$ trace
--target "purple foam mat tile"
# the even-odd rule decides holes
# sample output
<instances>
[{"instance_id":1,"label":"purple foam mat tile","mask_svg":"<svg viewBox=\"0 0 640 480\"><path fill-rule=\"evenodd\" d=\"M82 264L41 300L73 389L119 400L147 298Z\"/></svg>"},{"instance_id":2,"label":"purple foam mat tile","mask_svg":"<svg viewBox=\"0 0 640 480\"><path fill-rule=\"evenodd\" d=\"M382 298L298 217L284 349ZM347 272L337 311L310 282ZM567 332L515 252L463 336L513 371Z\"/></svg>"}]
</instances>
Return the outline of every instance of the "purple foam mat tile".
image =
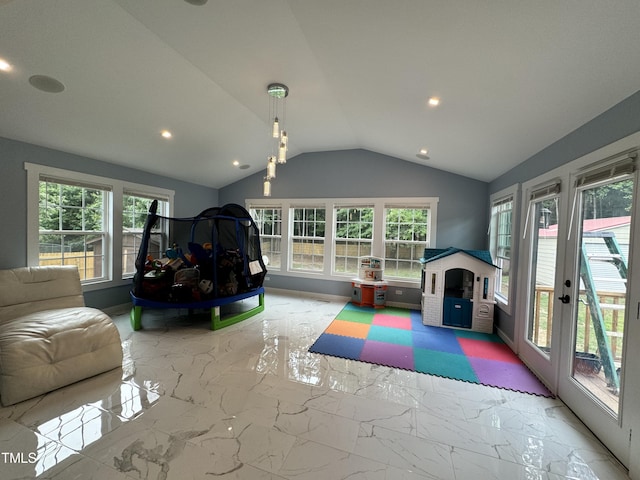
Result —
<instances>
[{"instance_id":1,"label":"purple foam mat tile","mask_svg":"<svg viewBox=\"0 0 640 480\"><path fill-rule=\"evenodd\" d=\"M360 360L367 362L410 370L414 370L414 364L413 351L412 347L392 344L370 340L366 340L360 356Z\"/></svg>"},{"instance_id":2,"label":"purple foam mat tile","mask_svg":"<svg viewBox=\"0 0 640 480\"><path fill-rule=\"evenodd\" d=\"M549 391L539 379L523 364L517 364L479 358L470 358L470 362L479 379L482 384L499 387L511 390L545 396L549 397L552 396Z\"/></svg>"}]
</instances>

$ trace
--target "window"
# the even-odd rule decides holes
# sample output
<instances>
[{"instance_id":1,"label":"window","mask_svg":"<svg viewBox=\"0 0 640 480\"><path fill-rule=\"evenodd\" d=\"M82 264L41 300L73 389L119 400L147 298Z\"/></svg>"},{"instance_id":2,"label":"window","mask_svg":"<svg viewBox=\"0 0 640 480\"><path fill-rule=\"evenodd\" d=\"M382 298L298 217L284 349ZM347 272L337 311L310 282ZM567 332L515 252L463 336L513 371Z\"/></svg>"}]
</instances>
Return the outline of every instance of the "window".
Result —
<instances>
[{"instance_id":1,"label":"window","mask_svg":"<svg viewBox=\"0 0 640 480\"><path fill-rule=\"evenodd\" d=\"M325 208L310 207L312 208L294 208L293 211L291 269L296 270L322 271L324 267Z\"/></svg>"},{"instance_id":2,"label":"window","mask_svg":"<svg viewBox=\"0 0 640 480\"><path fill-rule=\"evenodd\" d=\"M132 277L135 273L135 261L139 250L143 232L149 209L153 200L158 200L157 215L167 216L168 208L168 202L160 198L155 198L138 194L125 192L123 196L122 231L122 269L123 277ZM167 247L168 232L162 230L166 227L166 222L157 222L152 231L148 246L148 254L154 258L161 258Z\"/></svg>"},{"instance_id":3,"label":"window","mask_svg":"<svg viewBox=\"0 0 640 480\"><path fill-rule=\"evenodd\" d=\"M334 213L335 222L334 247L334 272L338 274L357 274L359 266L358 263L358 257L363 256L372 255L373 227L374 211L372 207L336 207Z\"/></svg>"},{"instance_id":4,"label":"window","mask_svg":"<svg viewBox=\"0 0 640 480\"><path fill-rule=\"evenodd\" d=\"M496 279L495 292L497 300L504 306L508 306L510 297L511 275L512 272L511 265L514 223L513 218L513 213L515 209L517 186L491 195L490 251L494 262L500 269L500 272Z\"/></svg>"},{"instance_id":5,"label":"window","mask_svg":"<svg viewBox=\"0 0 640 480\"><path fill-rule=\"evenodd\" d=\"M246 200L246 207L251 212L261 233L261 243L265 254L270 251L280 259L278 275L312 278L337 279L354 278L358 272L358 257L371 256L385 258L384 279L396 286L416 287L420 285L422 265L419 261L425 249L435 243L438 197L413 197L404 198L271 199Z\"/></svg>"},{"instance_id":6,"label":"window","mask_svg":"<svg viewBox=\"0 0 640 480\"><path fill-rule=\"evenodd\" d=\"M385 211L385 276L413 279L420 279L422 267L418 260L423 256L425 248L429 246L429 208L415 208L387 207Z\"/></svg>"},{"instance_id":7,"label":"window","mask_svg":"<svg viewBox=\"0 0 640 480\"><path fill-rule=\"evenodd\" d=\"M134 264L140 244L140 234L144 225L148 208L153 199L159 200L158 214L170 216L174 191L40 165L25 163L27 175L27 265L77 265L85 290L87 290L127 284L134 272ZM166 248L166 242L163 238L167 233L157 229L150 254L160 256Z\"/></svg>"},{"instance_id":8,"label":"window","mask_svg":"<svg viewBox=\"0 0 640 480\"><path fill-rule=\"evenodd\" d=\"M511 241L512 215L513 201L512 197L508 200L500 203L494 206L494 213L496 217L496 222L495 259L496 264L500 269L500 273L495 290L497 294L501 296L508 302L508 296L510 280Z\"/></svg>"},{"instance_id":9,"label":"window","mask_svg":"<svg viewBox=\"0 0 640 480\"><path fill-rule=\"evenodd\" d=\"M261 253L268 258L268 268L277 269L281 268L282 210L281 208L259 207L252 207L249 211L260 232Z\"/></svg>"},{"instance_id":10,"label":"window","mask_svg":"<svg viewBox=\"0 0 640 480\"><path fill-rule=\"evenodd\" d=\"M73 184L51 178L43 177L39 182L38 265L77 265L82 280L104 279L106 274L105 264L107 241L107 229L106 220L109 216L107 197L110 190L105 187Z\"/></svg>"}]
</instances>

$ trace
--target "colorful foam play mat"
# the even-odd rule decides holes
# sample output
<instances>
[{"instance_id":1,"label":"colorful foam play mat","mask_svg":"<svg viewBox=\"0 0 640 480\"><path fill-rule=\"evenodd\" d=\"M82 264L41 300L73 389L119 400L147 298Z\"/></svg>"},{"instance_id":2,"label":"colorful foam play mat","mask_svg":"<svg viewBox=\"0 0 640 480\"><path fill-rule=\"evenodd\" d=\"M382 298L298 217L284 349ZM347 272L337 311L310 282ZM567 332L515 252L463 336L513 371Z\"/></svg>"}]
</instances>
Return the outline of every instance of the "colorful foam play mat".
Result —
<instances>
[{"instance_id":1,"label":"colorful foam play mat","mask_svg":"<svg viewBox=\"0 0 640 480\"><path fill-rule=\"evenodd\" d=\"M550 392L497 335L458 329L453 329L422 325L421 311L389 307L377 309L347 304L311 347L310 352L409 370L442 377L548 397L553 397Z\"/></svg>"}]
</instances>

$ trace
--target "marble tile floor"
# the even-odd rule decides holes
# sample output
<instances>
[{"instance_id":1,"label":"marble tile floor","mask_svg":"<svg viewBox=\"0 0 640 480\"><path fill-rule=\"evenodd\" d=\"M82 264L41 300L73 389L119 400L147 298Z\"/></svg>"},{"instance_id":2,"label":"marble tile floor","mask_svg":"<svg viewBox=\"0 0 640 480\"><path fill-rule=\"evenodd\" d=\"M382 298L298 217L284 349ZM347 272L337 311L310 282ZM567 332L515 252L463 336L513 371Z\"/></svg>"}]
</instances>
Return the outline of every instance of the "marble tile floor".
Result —
<instances>
[{"instance_id":1,"label":"marble tile floor","mask_svg":"<svg viewBox=\"0 0 640 480\"><path fill-rule=\"evenodd\" d=\"M345 299L267 291L265 312L245 321L213 333L206 317L189 317L181 310L145 311L142 331L131 332L127 311L111 313L121 333L125 355L124 367L14 406L0 409L0 477L4 480L34 478L61 479L274 479L458 479L601 479L627 479L627 473L561 401L310 353L306 350L345 304Z\"/></svg>"}]
</instances>

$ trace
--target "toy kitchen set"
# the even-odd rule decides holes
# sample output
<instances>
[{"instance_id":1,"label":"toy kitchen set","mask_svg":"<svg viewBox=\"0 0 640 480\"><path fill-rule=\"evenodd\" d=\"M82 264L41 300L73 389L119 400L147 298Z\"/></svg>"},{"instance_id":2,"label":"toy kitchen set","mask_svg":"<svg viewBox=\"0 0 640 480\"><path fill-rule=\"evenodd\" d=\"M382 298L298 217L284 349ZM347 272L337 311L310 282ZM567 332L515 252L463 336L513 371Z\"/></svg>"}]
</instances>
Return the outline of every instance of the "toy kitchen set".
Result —
<instances>
[{"instance_id":1,"label":"toy kitchen set","mask_svg":"<svg viewBox=\"0 0 640 480\"><path fill-rule=\"evenodd\" d=\"M384 268L384 260L380 258L371 256L359 257L359 277L352 280L352 303L361 306L367 306L377 308L383 308L386 303L387 282L382 279Z\"/></svg>"}]
</instances>

